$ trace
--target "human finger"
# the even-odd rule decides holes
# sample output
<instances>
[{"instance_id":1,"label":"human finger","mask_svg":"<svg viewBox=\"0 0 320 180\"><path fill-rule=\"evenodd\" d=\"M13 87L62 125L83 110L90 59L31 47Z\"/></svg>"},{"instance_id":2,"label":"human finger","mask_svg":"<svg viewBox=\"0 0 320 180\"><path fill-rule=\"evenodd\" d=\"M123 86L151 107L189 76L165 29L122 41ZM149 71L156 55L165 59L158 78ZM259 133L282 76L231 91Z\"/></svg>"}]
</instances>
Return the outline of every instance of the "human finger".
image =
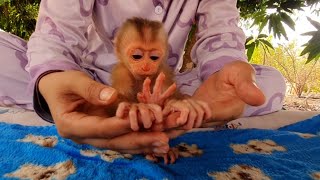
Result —
<instances>
[{"instance_id":1,"label":"human finger","mask_svg":"<svg viewBox=\"0 0 320 180\"><path fill-rule=\"evenodd\" d=\"M183 106L183 108L187 108L189 112L188 113L187 120L184 124L183 128L187 130L189 130L193 128L197 117L197 114L195 109L188 100L183 100L183 103L181 103L181 106ZM177 121L178 121L178 124L180 124L179 121L180 116Z\"/></svg>"},{"instance_id":2,"label":"human finger","mask_svg":"<svg viewBox=\"0 0 320 180\"><path fill-rule=\"evenodd\" d=\"M169 144L168 146L169 139L165 133L161 132L133 132L118 136L111 139L92 138L78 139L74 141L83 144L89 144L96 147L101 148L106 148L124 153L137 154L141 154L141 153L145 154L158 153L167 153L169 150Z\"/></svg>"},{"instance_id":3,"label":"human finger","mask_svg":"<svg viewBox=\"0 0 320 180\"><path fill-rule=\"evenodd\" d=\"M201 126L202 124L202 122L205 116L205 113L203 109L202 110L202 106L197 102L199 101L195 101L191 99L187 99L187 100L194 109L195 109L196 113L196 117L195 121L193 125L193 128L197 128Z\"/></svg>"},{"instance_id":4,"label":"human finger","mask_svg":"<svg viewBox=\"0 0 320 180\"><path fill-rule=\"evenodd\" d=\"M204 120L208 120L208 119L212 118L212 111L208 103L205 102L200 100L195 101L201 106L205 113L204 116L205 114Z\"/></svg>"},{"instance_id":5,"label":"human finger","mask_svg":"<svg viewBox=\"0 0 320 180\"><path fill-rule=\"evenodd\" d=\"M69 90L85 99L90 103L96 105L107 105L113 103L117 98L117 93L115 89L113 88L100 83L90 78L90 77L83 73L79 74L80 73L76 71L74 72L69 72L68 76L63 77L65 82L65 87Z\"/></svg>"},{"instance_id":6,"label":"human finger","mask_svg":"<svg viewBox=\"0 0 320 180\"><path fill-rule=\"evenodd\" d=\"M58 132L62 137L69 138L112 138L116 136L122 135L132 131L130 128L130 124L129 121L124 121L117 117L109 117L109 118L98 116L91 116L85 113L81 112L71 111L73 112L60 113L55 117L54 117Z\"/></svg>"},{"instance_id":7,"label":"human finger","mask_svg":"<svg viewBox=\"0 0 320 180\"><path fill-rule=\"evenodd\" d=\"M236 92L240 99L244 101L247 104L254 106L262 105L265 101L265 97L261 90L256 86L255 81L255 71L253 67L249 64L245 62L240 61L236 61L227 65L224 69L224 76L229 76L226 78L230 80L230 84L234 84Z\"/></svg>"}]
</instances>

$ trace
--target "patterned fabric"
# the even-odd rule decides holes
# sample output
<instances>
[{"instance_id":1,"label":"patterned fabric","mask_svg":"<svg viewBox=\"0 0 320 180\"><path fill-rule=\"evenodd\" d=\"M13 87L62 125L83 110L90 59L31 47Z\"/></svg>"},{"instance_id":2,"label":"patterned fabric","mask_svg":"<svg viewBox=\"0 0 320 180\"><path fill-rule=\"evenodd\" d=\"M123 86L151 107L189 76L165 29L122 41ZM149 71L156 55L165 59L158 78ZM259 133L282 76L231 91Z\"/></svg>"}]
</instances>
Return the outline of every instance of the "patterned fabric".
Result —
<instances>
[{"instance_id":1,"label":"patterned fabric","mask_svg":"<svg viewBox=\"0 0 320 180\"><path fill-rule=\"evenodd\" d=\"M18 37L4 32L0 32L0 52L1 56L0 59L3 66L0 66L0 83L0 95L0 106L11 107L18 107L26 109L33 110L33 106L32 93L27 93L27 89L33 89L28 84L31 80L28 74L24 69L27 62L26 53L27 50L25 41ZM266 103L260 106L256 107L247 106L245 110L244 116L260 115L269 113L280 110L282 106L286 88L284 79L280 72L273 68L260 65L253 65L256 71L256 80L257 84L266 96ZM197 69L193 69L192 71L179 74L175 77L178 84L178 88L183 92L187 94L192 95L196 89L200 86L201 82L197 75L198 71ZM42 112L38 110L37 113L48 114L44 111ZM37 98L36 93L33 98ZM45 107L43 103L40 107ZM90 74L91 71L85 71Z\"/></svg>"},{"instance_id":2,"label":"patterned fabric","mask_svg":"<svg viewBox=\"0 0 320 180\"><path fill-rule=\"evenodd\" d=\"M192 24L196 19L199 24L197 36L199 40L193 48L192 57L193 61L198 64L199 71L196 77L204 79L214 72L218 71L225 63L236 60L241 60L246 61L245 49L244 48L245 36L242 30L238 27L239 13L236 7L236 0L215 1L209 0L194 0L190 1L186 0L157 0L141 1L131 0L125 1L111 0L107 1L95 0L58 0L52 1L46 0L41 2L38 20L35 32L31 37L28 43L28 54L29 63L26 69L30 73L33 84L39 75L49 70L65 70L76 69L90 72L93 77L106 84L110 84L110 72L116 60L113 50L113 39L117 30L126 19L135 16L142 17L163 22L166 30L169 36L169 57L167 62L177 74L183 62L182 57L185 43Z\"/></svg>"},{"instance_id":3,"label":"patterned fabric","mask_svg":"<svg viewBox=\"0 0 320 180\"><path fill-rule=\"evenodd\" d=\"M313 179L318 180L320 176L320 114L310 119L275 130L261 130L255 129L194 132L186 134L170 142L171 146L178 149L180 157L175 164L166 165L161 161L157 163L152 163L140 155L123 154L105 149L97 149L84 145L79 145L58 136L55 126L39 127L30 127L0 123L0 168L0 179L7 179L11 178L44 179L160 179L222 179L261 179L265 180L272 179Z\"/></svg>"}]
</instances>

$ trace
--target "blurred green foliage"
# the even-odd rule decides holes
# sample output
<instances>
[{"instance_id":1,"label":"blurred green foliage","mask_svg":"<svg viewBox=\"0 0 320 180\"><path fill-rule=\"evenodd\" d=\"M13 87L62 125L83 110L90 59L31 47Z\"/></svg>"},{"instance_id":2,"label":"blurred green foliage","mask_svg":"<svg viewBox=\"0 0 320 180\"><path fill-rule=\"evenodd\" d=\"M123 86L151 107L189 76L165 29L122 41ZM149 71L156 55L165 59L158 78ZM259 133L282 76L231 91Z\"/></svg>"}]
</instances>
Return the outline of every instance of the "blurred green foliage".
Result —
<instances>
[{"instance_id":1,"label":"blurred green foliage","mask_svg":"<svg viewBox=\"0 0 320 180\"><path fill-rule=\"evenodd\" d=\"M38 12L40 0L0 0L0 28L6 31L19 36L25 39L28 39L32 33L34 31Z\"/></svg>"}]
</instances>

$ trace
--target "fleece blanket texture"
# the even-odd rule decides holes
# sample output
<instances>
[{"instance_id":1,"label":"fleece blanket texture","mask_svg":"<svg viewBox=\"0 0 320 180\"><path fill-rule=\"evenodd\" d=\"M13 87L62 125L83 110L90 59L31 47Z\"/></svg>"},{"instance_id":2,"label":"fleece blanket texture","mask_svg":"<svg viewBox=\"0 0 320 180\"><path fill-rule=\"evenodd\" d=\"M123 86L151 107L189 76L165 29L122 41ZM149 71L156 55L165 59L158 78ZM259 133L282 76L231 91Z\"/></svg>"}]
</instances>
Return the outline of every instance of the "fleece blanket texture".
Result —
<instances>
[{"instance_id":1,"label":"fleece blanket texture","mask_svg":"<svg viewBox=\"0 0 320 180\"><path fill-rule=\"evenodd\" d=\"M179 157L175 164L165 165L162 161L155 163L145 159L143 155L135 155L123 154L105 149L99 149L86 145L80 145L66 139L59 137L55 126L39 127L0 123L0 179L113 179L221 179L288 179L292 180L299 179L320 179L320 114L310 119L275 130L248 129L242 130L199 131L186 134L170 141L170 145L179 150Z\"/></svg>"}]
</instances>

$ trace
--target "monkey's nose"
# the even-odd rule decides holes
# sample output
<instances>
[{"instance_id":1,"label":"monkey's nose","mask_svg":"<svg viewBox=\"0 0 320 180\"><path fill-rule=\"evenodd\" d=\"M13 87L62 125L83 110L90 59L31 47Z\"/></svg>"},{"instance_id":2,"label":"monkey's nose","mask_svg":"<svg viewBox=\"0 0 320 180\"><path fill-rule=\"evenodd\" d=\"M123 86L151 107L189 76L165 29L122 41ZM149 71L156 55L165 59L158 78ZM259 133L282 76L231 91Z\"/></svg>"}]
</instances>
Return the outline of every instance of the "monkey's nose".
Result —
<instances>
[{"instance_id":1,"label":"monkey's nose","mask_svg":"<svg viewBox=\"0 0 320 180\"><path fill-rule=\"evenodd\" d=\"M150 68L148 65L144 65L143 67L142 65L142 70L147 72L148 70L149 72Z\"/></svg>"}]
</instances>

